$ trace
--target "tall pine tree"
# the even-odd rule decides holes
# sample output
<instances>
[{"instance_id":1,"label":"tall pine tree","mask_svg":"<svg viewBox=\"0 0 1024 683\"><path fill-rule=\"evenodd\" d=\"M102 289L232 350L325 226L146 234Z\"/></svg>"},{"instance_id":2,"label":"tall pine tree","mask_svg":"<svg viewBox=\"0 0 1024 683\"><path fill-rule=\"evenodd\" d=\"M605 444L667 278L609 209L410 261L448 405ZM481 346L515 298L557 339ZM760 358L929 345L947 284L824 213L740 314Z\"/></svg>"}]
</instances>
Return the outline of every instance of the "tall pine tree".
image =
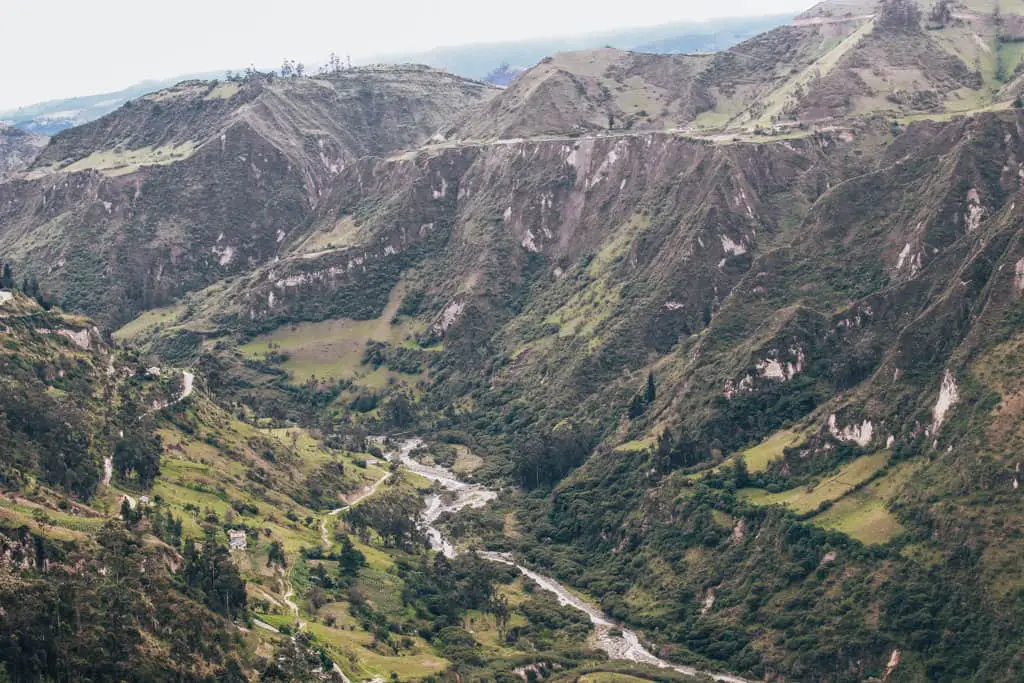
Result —
<instances>
[{"instance_id":1,"label":"tall pine tree","mask_svg":"<svg viewBox=\"0 0 1024 683\"><path fill-rule=\"evenodd\" d=\"M642 396L638 394L633 396L633 398L628 411L629 419L636 419L644 414L646 406Z\"/></svg>"}]
</instances>

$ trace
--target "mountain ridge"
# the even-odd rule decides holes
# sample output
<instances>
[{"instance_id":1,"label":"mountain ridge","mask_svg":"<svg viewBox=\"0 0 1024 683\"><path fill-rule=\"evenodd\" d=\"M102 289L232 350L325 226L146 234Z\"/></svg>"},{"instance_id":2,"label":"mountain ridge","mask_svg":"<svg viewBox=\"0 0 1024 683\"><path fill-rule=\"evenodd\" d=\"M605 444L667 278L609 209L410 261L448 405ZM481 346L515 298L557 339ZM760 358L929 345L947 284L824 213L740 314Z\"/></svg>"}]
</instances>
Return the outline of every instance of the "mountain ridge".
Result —
<instances>
[{"instance_id":1,"label":"mountain ridge","mask_svg":"<svg viewBox=\"0 0 1024 683\"><path fill-rule=\"evenodd\" d=\"M186 83L143 99L111 116L56 136L23 176L4 188L16 199L4 207L7 242L1 246L49 287L65 263L77 258L79 277L92 272L102 281L108 266L101 252L119 241L91 240L88 250L60 246L53 238L63 234L71 246L83 236L72 226L83 225L142 240L149 254L119 251L113 262L116 271L146 278L154 272L156 280L111 294L106 304L79 288L74 306L99 314L125 306L126 300L166 301L167 292L185 293L181 283L162 279L166 268L189 267L200 286L210 283L208 267L214 263L227 274L247 269L251 258L260 263L272 258L284 238L309 215L332 177L362 156L428 139L446 117L492 91L489 87L425 68L353 70L332 80L251 80L244 83ZM35 254L19 253L19 245L34 244L28 235L41 229L51 238L36 243ZM422 89L427 82L436 84L434 99ZM256 199L265 192L277 196L273 202ZM39 226L36 211L43 206L44 226ZM338 118L333 108L349 111L348 118ZM219 184L208 183L212 173L220 177ZM202 214L213 205L219 206L215 214Z\"/></svg>"},{"instance_id":2,"label":"mountain ridge","mask_svg":"<svg viewBox=\"0 0 1024 683\"><path fill-rule=\"evenodd\" d=\"M1024 441L1024 329L1024 114L1015 103L1011 29L980 11L932 29L905 0L888 0L872 12L844 4L841 15L817 22L834 4L718 55L643 55L607 49L556 55L500 91L428 70L353 73L347 86L300 80L181 85L85 128L57 136L28 171L0 185L0 248L74 309L98 311L142 362L193 368L201 390L163 424L166 439L217 464L230 499L254 505L306 505L291 525L266 522L298 563L298 544L322 541L315 514L365 468L347 454L341 475L325 463L328 444L366 445L366 433L416 433L429 439L421 456L502 490L496 501L436 521L459 548L505 553L587 595L603 613L640 633L648 650L666 661L762 680L1012 680L1021 676L1019 622L1024 614L1019 450ZM371 497L359 540L378 571L360 585L373 594L370 618L359 594L333 595L341 616L377 638L346 664L371 661L378 642L397 642L370 623L384 613L410 641L384 650L389 664L434 650L446 659L416 668L409 678L511 676L514 639L492 636L484 607L449 614L434 581L474 574L474 552L456 569L418 554L408 504L427 483L414 480ZM567 681L588 661L585 629L563 615L551 616L543 662L561 662ZM294 585L310 600L319 593L289 578L275 591L261 558L238 554L250 580L289 603ZM155 483L168 496L191 478L175 448L164 450L170 478ZM118 239L89 269L69 258L83 243ZM518 586L495 580L526 621L539 609ZM151 253L132 263L116 260L147 240ZM326 494L303 500L304 473ZM339 637L310 619L307 631ZM293 614L324 615L303 602ZM60 230L63 252L47 251Z\"/></svg>"},{"instance_id":3,"label":"mountain ridge","mask_svg":"<svg viewBox=\"0 0 1024 683\"><path fill-rule=\"evenodd\" d=\"M418 53L380 55L356 64L363 67L377 62L395 65L405 63L425 64L471 79L484 80L504 64L511 64L513 71L532 64L551 52L610 44L648 52L680 52L717 50L790 19L791 15L773 16L663 24L650 27L547 40L532 40L438 48ZM84 124L108 114L126 102L189 80L213 80L222 77L223 71L184 75L177 78L145 81L114 92L45 101L0 112L0 120L37 134L52 135L68 128Z\"/></svg>"}]
</instances>

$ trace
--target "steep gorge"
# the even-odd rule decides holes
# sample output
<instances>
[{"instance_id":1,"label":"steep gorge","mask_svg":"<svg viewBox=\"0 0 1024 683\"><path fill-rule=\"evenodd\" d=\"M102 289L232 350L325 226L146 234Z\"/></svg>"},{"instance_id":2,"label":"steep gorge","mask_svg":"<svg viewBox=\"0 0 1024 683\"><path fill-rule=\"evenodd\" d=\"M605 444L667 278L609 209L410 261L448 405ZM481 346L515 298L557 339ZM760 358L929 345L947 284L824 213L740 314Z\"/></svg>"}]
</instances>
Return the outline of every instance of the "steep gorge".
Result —
<instances>
[{"instance_id":1,"label":"steep gorge","mask_svg":"<svg viewBox=\"0 0 1024 683\"><path fill-rule=\"evenodd\" d=\"M989 18L962 20L908 40L871 14L782 28L717 56L658 58L603 50L546 61L502 93L423 68L357 71L329 82L252 79L241 84L184 84L54 140L30 169L0 186L0 248L71 308L96 314L119 331L143 356L195 368L202 387L245 423L300 424L337 443L368 432L414 432L483 456L474 478L503 491L490 506L437 517L436 531L543 572L595 598L603 612L661 646L655 656L678 665L779 680L1012 680L1021 676L1019 620L1024 617L1019 450L1024 444L1024 330L1024 113L1009 107L1008 93L969 68L959 37L989 35ZM887 77L859 91L865 59ZM665 103L665 111L639 114L640 101ZM958 117L959 105L976 97L985 105ZM298 497L306 480L291 478L288 490Z\"/></svg>"}]
</instances>

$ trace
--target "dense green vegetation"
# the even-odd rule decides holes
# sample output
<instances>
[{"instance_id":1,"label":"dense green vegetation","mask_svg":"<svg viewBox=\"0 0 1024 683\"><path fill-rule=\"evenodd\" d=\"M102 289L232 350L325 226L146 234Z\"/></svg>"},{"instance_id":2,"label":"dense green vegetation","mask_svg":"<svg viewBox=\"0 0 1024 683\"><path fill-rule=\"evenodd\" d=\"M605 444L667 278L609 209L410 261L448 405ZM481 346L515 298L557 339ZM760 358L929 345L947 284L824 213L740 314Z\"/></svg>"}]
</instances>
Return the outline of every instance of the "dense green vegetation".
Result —
<instances>
[{"instance_id":1,"label":"dense green vegetation","mask_svg":"<svg viewBox=\"0 0 1024 683\"><path fill-rule=\"evenodd\" d=\"M438 554L431 562L424 557L417 563L399 564L399 574L404 580L403 601L414 608L421 634L435 641L446 658L453 663L453 674L509 681L514 667L537 662L558 662L560 666L567 666L596 656L583 645L591 627L586 615L559 606L551 596L539 593L531 582L522 585L516 570L482 560L472 552L450 561ZM489 647L479 642L466 628L466 617L471 614L482 627L488 620Z\"/></svg>"},{"instance_id":2,"label":"dense green vegetation","mask_svg":"<svg viewBox=\"0 0 1024 683\"><path fill-rule=\"evenodd\" d=\"M0 266L0 368L0 676L16 680L326 680L502 681L675 682L674 673L603 660L587 619L478 550L500 550L584 594L666 661L772 680L1002 681L1020 679L1024 590L1020 452L1024 445L1024 241L1019 233L1024 119L1019 111L955 112L1007 105L1021 91L1006 67L1015 21L957 19L944 3L926 20L911 1L887 0L875 17L784 27L720 55L645 56L607 51L549 59L458 126L448 120L488 91L421 68L282 80L256 74L226 85L187 83L57 139L23 180L0 184L0 248L44 282ZM427 446L414 454L502 492L490 505L447 515L439 522L461 550L454 560L430 552L417 518L435 485L386 461L368 434L425 437ZM53 307L50 291L61 304L120 326L115 342L89 320ZM690 124L737 134L681 135L676 128ZM540 138L486 142L509 130Z\"/></svg>"},{"instance_id":3,"label":"dense green vegetation","mask_svg":"<svg viewBox=\"0 0 1024 683\"><path fill-rule=\"evenodd\" d=\"M56 544L22 530L4 529L0 536L5 552L14 552L13 559L31 568L11 576L8 569L0 596L5 612L0 631L0 660L10 681L64 680L193 681L218 680L241 682L247 680L240 662L241 638L232 624L200 603L186 597L187 586L161 568L167 558L160 549L147 549L141 539L116 522L109 522L95 535L95 545ZM161 642L162 648L143 647L146 642Z\"/></svg>"}]
</instances>

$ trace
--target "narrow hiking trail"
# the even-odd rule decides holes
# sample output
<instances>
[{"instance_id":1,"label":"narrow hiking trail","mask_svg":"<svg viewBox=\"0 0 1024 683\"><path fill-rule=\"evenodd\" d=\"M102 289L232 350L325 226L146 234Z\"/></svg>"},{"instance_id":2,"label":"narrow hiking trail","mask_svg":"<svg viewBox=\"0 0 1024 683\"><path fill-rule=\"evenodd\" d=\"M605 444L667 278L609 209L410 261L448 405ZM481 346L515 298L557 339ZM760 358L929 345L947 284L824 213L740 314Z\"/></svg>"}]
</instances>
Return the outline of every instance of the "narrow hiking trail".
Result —
<instances>
[{"instance_id":1,"label":"narrow hiking trail","mask_svg":"<svg viewBox=\"0 0 1024 683\"><path fill-rule=\"evenodd\" d=\"M282 600L296 618L299 630L304 627L306 623L299 619L299 606L291 599L294 595L294 588L287 571L283 568L279 568L281 584L284 591L282 596Z\"/></svg>"},{"instance_id":2,"label":"narrow hiking trail","mask_svg":"<svg viewBox=\"0 0 1024 683\"><path fill-rule=\"evenodd\" d=\"M392 476L392 472L387 472L370 486L368 486L347 505L328 512L326 516L321 518L320 525L322 544L325 549L329 548L330 544L329 534L326 524L327 517L333 517L349 509L363 500L376 493L380 486ZM282 592L282 600L291 612L296 621L297 630L302 630L307 624L301 620L298 606L292 599L295 593L288 571L283 568L279 568ZM351 683L351 681L336 662L333 662L332 670L342 679L343 683ZM279 632L276 628L260 622L255 622L257 626Z\"/></svg>"},{"instance_id":3,"label":"narrow hiking trail","mask_svg":"<svg viewBox=\"0 0 1024 683\"><path fill-rule=\"evenodd\" d=\"M258 619L253 619L253 625L264 630L275 633L281 633L277 628Z\"/></svg>"},{"instance_id":4,"label":"narrow hiking trail","mask_svg":"<svg viewBox=\"0 0 1024 683\"><path fill-rule=\"evenodd\" d=\"M195 374L187 370L182 372L182 392L177 398L165 404L160 405L156 405L150 410L145 413L146 416L180 403L193 395L195 386ZM103 457L103 475L102 484L108 488L112 479L113 469L113 455Z\"/></svg>"},{"instance_id":5,"label":"narrow hiking trail","mask_svg":"<svg viewBox=\"0 0 1024 683\"><path fill-rule=\"evenodd\" d=\"M642 644L637 633L621 626L594 604L579 596L554 579L538 573L518 563L511 555L491 552L478 553L482 558L514 567L537 584L541 589L554 594L560 604L571 606L587 614L595 629L594 644L612 659L647 664L691 676L704 675L722 683L755 683L748 679L727 674L699 670L693 667L673 664L657 657ZM413 459L410 454L423 443L420 439L413 439L404 442L397 452L389 453L384 457L398 462L407 469L434 482L447 493L444 501L439 493L427 497L426 509L421 516L421 523L428 536L432 548L448 557L454 557L459 553L456 547L435 525L442 515L467 508L481 507L498 497L498 492L477 484L469 484L459 480L452 471L440 466L428 466Z\"/></svg>"},{"instance_id":6,"label":"narrow hiking trail","mask_svg":"<svg viewBox=\"0 0 1024 683\"><path fill-rule=\"evenodd\" d=\"M330 511L327 516L332 517L350 509L357 504L376 493L380 486L393 475L389 471L371 485L367 487L348 504L340 508ZM321 518L321 532L322 543L325 549L330 546L329 536L326 524L326 518Z\"/></svg>"},{"instance_id":7,"label":"narrow hiking trail","mask_svg":"<svg viewBox=\"0 0 1024 683\"><path fill-rule=\"evenodd\" d=\"M864 21L870 20L875 18L876 14L862 14L864 15L835 17L823 16L793 19L792 26L829 25Z\"/></svg>"},{"instance_id":8,"label":"narrow hiking trail","mask_svg":"<svg viewBox=\"0 0 1024 683\"><path fill-rule=\"evenodd\" d=\"M306 622L302 621L300 617L299 606L291 599L294 595L294 587L289 576L289 572L282 567L278 567L283 594L282 599L284 603L290 610L296 621L296 632L300 631L305 628ZM352 683L336 662L332 662L332 671L342 678L343 683ZM280 634L280 630L257 620L253 622L260 627ZM291 639L294 644L296 638L293 634Z\"/></svg>"}]
</instances>

